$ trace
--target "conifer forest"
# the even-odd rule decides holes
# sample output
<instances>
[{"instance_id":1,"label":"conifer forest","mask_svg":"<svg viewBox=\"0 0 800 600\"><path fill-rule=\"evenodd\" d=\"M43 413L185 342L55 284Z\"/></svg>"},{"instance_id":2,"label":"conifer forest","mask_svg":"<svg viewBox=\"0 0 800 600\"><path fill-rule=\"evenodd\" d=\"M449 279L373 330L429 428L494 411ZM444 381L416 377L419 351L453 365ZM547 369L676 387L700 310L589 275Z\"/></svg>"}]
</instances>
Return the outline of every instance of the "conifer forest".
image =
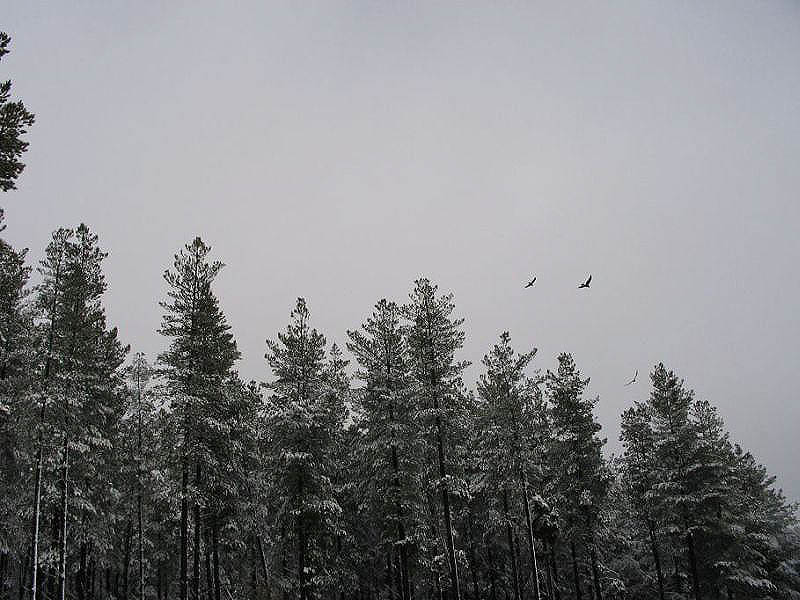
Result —
<instances>
[{"instance_id":1,"label":"conifer forest","mask_svg":"<svg viewBox=\"0 0 800 600\"><path fill-rule=\"evenodd\" d=\"M775 476L730 435L713 399L696 397L689 382L660 362L634 380L639 397L621 415L620 453L610 453L588 387L592 371L567 352L548 357L516 344L513 332L503 332L482 356L464 356L465 316L446 281L408 281L408 295L363 306L363 320L335 333L339 346L315 327L315 313L326 310L298 298L278 330L264 330L264 380L244 381L236 370L241 353L220 302L225 291L215 284L226 249L205 238L174 240L175 254L163 276L166 296L159 298L161 353L149 356L126 344L126 330L107 320L105 260L115 243L78 218L53 232L37 264L30 261L27 250L0 239L0 599L5 600L413 600L711 600L800 599L800 534L796 508L775 485ZM13 203L17 181L44 175L23 169L28 134L37 124L8 81L0 86L0 185L3 205ZM11 49L9 36L1 34L0 55ZM478 382L463 377L470 360Z\"/></svg>"}]
</instances>

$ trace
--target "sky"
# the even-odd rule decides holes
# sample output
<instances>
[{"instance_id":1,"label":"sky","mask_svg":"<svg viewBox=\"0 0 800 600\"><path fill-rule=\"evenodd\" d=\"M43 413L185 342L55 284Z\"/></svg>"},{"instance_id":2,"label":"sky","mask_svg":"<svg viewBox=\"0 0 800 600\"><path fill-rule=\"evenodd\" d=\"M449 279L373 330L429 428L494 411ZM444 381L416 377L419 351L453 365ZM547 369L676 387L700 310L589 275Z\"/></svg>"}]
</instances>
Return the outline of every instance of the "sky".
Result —
<instances>
[{"instance_id":1,"label":"sky","mask_svg":"<svg viewBox=\"0 0 800 600\"><path fill-rule=\"evenodd\" d=\"M506 329L519 350L539 348L532 369L554 368L558 352L570 351L599 399L596 410L611 452L619 452L619 415L649 393L647 374L658 361L675 370L697 394L718 407L732 436L767 466L792 500L800 500L800 392L800 276L800 3L732 1L718 2L520 3L324 2L13 2L4 6L1 28L13 36L12 51L0 64L0 79L14 79L13 91L37 116L18 189L3 195L9 243L30 248L31 261L38 261L53 229L87 222L107 249L108 315L132 348L154 358L167 344L157 333L166 289L161 275L181 246L199 234L226 265L215 286L244 357L237 367L245 379L269 380L264 340L284 328L297 296L307 298L315 326L341 346L382 297L404 302L416 278L426 276L453 295L467 335L461 358L474 362L465 375L471 385L480 373L480 359ZM576 288L591 273L591 289ZM624 386L638 368L639 383ZM522 287L535 274L535 287Z\"/></svg>"}]
</instances>

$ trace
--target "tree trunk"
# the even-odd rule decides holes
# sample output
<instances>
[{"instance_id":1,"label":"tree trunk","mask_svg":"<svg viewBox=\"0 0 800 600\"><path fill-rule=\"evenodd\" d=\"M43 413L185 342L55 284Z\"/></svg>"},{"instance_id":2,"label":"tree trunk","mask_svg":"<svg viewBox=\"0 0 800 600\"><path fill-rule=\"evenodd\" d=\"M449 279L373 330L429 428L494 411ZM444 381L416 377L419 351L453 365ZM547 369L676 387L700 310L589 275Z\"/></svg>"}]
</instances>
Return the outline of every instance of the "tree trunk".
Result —
<instances>
[{"instance_id":1,"label":"tree trunk","mask_svg":"<svg viewBox=\"0 0 800 600\"><path fill-rule=\"evenodd\" d=\"M473 587L473 596L474 600L480 600L477 568L477 564L473 531L473 515L470 509L468 516L469 548L469 559L471 575Z\"/></svg>"},{"instance_id":2,"label":"tree trunk","mask_svg":"<svg viewBox=\"0 0 800 600\"><path fill-rule=\"evenodd\" d=\"M138 564L139 570L138 577L139 581L138 594L139 600L144 600L144 577L143 554L143 484L142 480L143 476L142 437L142 396L141 363L138 364L136 372L136 376L138 407L138 463L137 468L138 474L137 514L138 528Z\"/></svg>"},{"instance_id":3,"label":"tree trunk","mask_svg":"<svg viewBox=\"0 0 800 600\"><path fill-rule=\"evenodd\" d=\"M395 509L398 522L398 541L400 542L399 555L400 565L398 582L400 599L406 600L410 595L408 576L408 563L403 520L403 512L400 498L399 469L399 460L396 446L393 439L391 447L391 460L393 472L393 482L395 490ZM391 364L387 357L386 370L390 398L389 407L389 415L390 421L394 426L395 420L394 408L392 395L393 389L391 378Z\"/></svg>"},{"instance_id":4,"label":"tree trunk","mask_svg":"<svg viewBox=\"0 0 800 600\"><path fill-rule=\"evenodd\" d=\"M552 544L548 544L548 554L546 558L547 586L548 600L554 600L557 595L560 596L557 592L553 575L553 551Z\"/></svg>"},{"instance_id":5,"label":"tree trunk","mask_svg":"<svg viewBox=\"0 0 800 600\"><path fill-rule=\"evenodd\" d=\"M600 581L596 545L593 534L592 537L591 557L593 578L595 595L597 600L603 600Z\"/></svg>"},{"instance_id":6,"label":"tree trunk","mask_svg":"<svg viewBox=\"0 0 800 600\"><path fill-rule=\"evenodd\" d=\"M664 578L662 570L660 555L655 534L654 524L653 524L652 520L648 519L648 526L651 544L651 549L653 556L655 565L659 590L659 600L665 600Z\"/></svg>"},{"instance_id":7,"label":"tree trunk","mask_svg":"<svg viewBox=\"0 0 800 600\"><path fill-rule=\"evenodd\" d=\"M206 600L213 600L214 596L214 591L213 578L211 566L211 552L210 533L207 527L205 533L205 548L204 557L206 576L206 594L205 596Z\"/></svg>"},{"instance_id":8,"label":"tree trunk","mask_svg":"<svg viewBox=\"0 0 800 600\"><path fill-rule=\"evenodd\" d=\"M535 600L541 600L539 584L539 576L536 552L535 548L532 523L527 487L527 479L523 473L523 495L526 520L527 534L528 545L532 563L534 590L534 596Z\"/></svg>"},{"instance_id":9,"label":"tree trunk","mask_svg":"<svg viewBox=\"0 0 800 600\"><path fill-rule=\"evenodd\" d=\"M188 481L189 475L188 458L184 453L182 468L182 485L181 508L180 543L180 600L188 600Z\"/></svg>"},{"instance_id":10,"label":"tree trunk","mask_svg":"<svg viewBox=\"0 0 800 600\"><path fill-rule=\"evenodd\" d=\"M141 490L138 495L137 502L138 538L138 596L139 600L144 600L144 577L143 554L143 520L142 499Z\"/></svg>"},{"instance_id":11,"label":"tree trunk","mask_svg":"<svg viewBox=\"0 0 800 600\"><path fill-rule=\"evenodd\" d=\"M299 588L299 596L300 600L307 600L306 579L306 537L305 527L303 521L303 516L299 510L296 521L298 545ZM301 472L298 481L298 498L301 503L304 496L304 488L303 473Z\"/></svg>"},{"instance_id":12,"label":"tree trunk","mask_svg":"<svg viewBox=\"0 0 800 600\"><path fill-rule=\"evenodd\" d=\"M200 600L200 563L201 541L201 533L202 529L199 497L201 470L199 459L196 465L195 480L195 493L196 495L193 508L194 532L193 565L193 578L192 582L193 592L193 600Z\"/></svg>"},{"instance_id":13,"label":"tree trunk","mask_svg":"<svg viewBox=\"0 0 800 600\"><path fill-rule=\"evenodd\" d=\"M446 531L445 535L451 579L453 598L455 600L461 600L460 583L455 555L454 540L449 493L446 483L442 485L442 499ZM444 448L444 439L443 426L439 410L439 404L438 399L434 394L434 408L436 415L435 421L436 425L439 474L440 478L444 480L446 474Z\"/></svg>"},{"instance_id":14,"label":"tree trunk","mask_svg":"<svg viewBox=\"0 0 800 600\"><path fill-rule=\"evenodd\" d=\"M86 542L82 542L80 550L78 573L76 575L76 592L79 600L85 600L86 596L87 562L87 546Z\"/></svg>"},{"instance_id":15,"label":"tree trunk","mask_svg":"<svg viewBox=\"0 0 800 600\"><path fill-rule=\"evenodd\" d=\"M693 589L695 600L702 600L701 596L697 564L693 536L691 531L688 531L686 539L687 543L690 568L692 579Z\"/></svg>"},{"instance_id":16,"label":"tree trunk","mask_svg":"<svg viewBox=\"0 0 800 600\"><path fill-rule=\"evenodd\" d=\"M129 589L129 570L131 549L132 533L132 524L129 519L126 529L125 544L123 572L123 587L122 596L123 600L127 600Z\"/></svg>"},{"instance_id":17,"label":"tree trunk","mask_svg":"<svg viewBox=\"0 0 800 600\"><path fill-rule=\"evenodd\" d=\"M515 600L520 600L521 596L520 589L520 585L517 566L517 558L515 548L512 526L509 512L508 493L505 488L502 495L504 515L505 521L507 538L511 560L512 576L512 581Z\"/></svg>"},{"instance_id":18,"label":"tree trunk","mask_svg":"<svg viewBox=\"0 0 800 600\"><path fill-rule=\"evenodd\" d=\"M487 547L487 554L489 562L490 585L491 595L491 600L497 600L496 577L496 569L493 554L491 550L491 540L489 540Z\"/></svg>"},{"instance_id":19,"label":"tree trunk","mask_svg":"<svg viewBox=\"0 0 800 600\"><path fill-rule=\"evenodd\" d=\"M583 597L580 584L579 570L577 560L577 556L576 549L574 541L570 542L572 561L573 569L574 583L576 595L576 600L582 600Z\"/></svg>"},{"instance_id":20,"label":"tree trunk","mask_svg":"<svg viewBox=\"0 0 800 600\"><path fill-rule=\"evenodd\" d=\"M212 533L213 559L214 593L214 600L221 600L220 570L219 559L219 525L215 516L213 520Z\"/></svg>"},{"instance_id":21,"label":"tree trunk","mask_svg":"<svg viewBox=\"0 0 800 600\"><path fill-rule=\"evenodd\" d=\"M59 570L58 593L59 600L65 600L66 586L66 566L67 544L67 523L68 501L68 473L69 459L68 438L66 433L64 437L62 479L61 502L61 520L59 558Z\"/></svg>"},{"instance_id":22,"label":"tree trunk","mask_svg":"<svg viewBox=\"0 0 800 600\"><path fill-rule=\"evenodd\" d=\"M43 459L43 431L45 419L45 400L43 397L40 413L40 417L39 430L37 438L37 459L35 473L35 479L33 521L31 544L31 600L36 600L37 594L38 562L38 545L40 525L41 507L41 494Z\"/></svg>"},{"instance_id":23,"label":"tree trunk","mask_svg":"<svg viewBox=\"0 0 800 600\"><path fill-rule=\"evenodd\" d=\"M261 565L264 579L264 583L266 594L267 600L269 600L271 595L270 593L270 589L268 572L266 559L262 541L260 535L256 535L256 539L258 548Z\"/></svg>"}]
</instances>

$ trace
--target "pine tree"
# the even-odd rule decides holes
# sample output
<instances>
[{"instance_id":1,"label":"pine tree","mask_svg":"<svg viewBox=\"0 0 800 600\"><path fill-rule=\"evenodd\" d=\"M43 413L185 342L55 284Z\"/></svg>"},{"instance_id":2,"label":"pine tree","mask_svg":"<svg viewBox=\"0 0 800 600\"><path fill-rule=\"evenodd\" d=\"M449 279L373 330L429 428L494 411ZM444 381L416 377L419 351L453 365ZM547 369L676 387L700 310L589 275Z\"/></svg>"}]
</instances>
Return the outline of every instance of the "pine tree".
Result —
<instances>
[{"instance_id":1,"label":"pine tree","mask_svg":"<svg viewBox=\"0 0 800 600\"><path fill-rule=\"evenodd\" d=\"M29 301L27 286L30 270L25 261L27 250L16 250L0 237L0 489L7 490L0 501L0 590L7 584L15 549L22 548L24 521L21 517L25 512L27 481L27 466L31 460L28 452L32 445L28 435L36 421L36 412L28 397L31 384L31 374L35 369L36 331L34 325L34 312ZM0 210L0 234L4 229L2 208Z\"/></svg>"},{"instance_id":2,"label":"pine tree","mask_svg":"<svg viewBox=\"0 0 800 600\"><path fill-rule=\"evenodd\" d=\"M175 413L181 438L180 474L181 478L181 505L180 594L181 600L188 599L189 499L190 468L194 467L195 480L193 494L194 539L193 594L199 596L200 575L201 509L202 499L199 492L208 437L204 431L205 417L212 408L223 381L230 375L232 367L240 355L226 319L212 288L213 281L223 267L221 262L208 260L211 249L198 237L175 256L172 269L163 274L169 287L167 300L160 304L165 311L159 333L171 339L169 349L160 355L159 359Z\"/></svg>"},{"instance_id":3,"label":"pine tree","mask_svg":"<svg viewBox=\"0 0 800 600\"><path fill-rule=\"evenodd\" d=\"M35 597L37 590L39 526L44 454L43 434L48 430L61 438L59 500L53 511L58 518L57 535L58 598L66 595L66 568L68 549L68 524L71 519L81 523L80 535L86 535L87 521L83 516L94 509L90 492L93 478L121 408L119 368L127 351L118 341L116 329L107 329L102 299L106 286L102 270L102 262L107 254L98 247L97 237L83 224L74 230L61 229L55 232L41 265L42 282L37 289L36 303L42 312L45 335L41 352L42 376L40 383L40 412L33 513L31 589ZM73 507L83 518L72 519L70 514L70 487L81 500ZM71 469L73 459L78 464Z\"/></svg>"},{"instance_id":4,"label":"pine tree","mask_svg":"<svg viewBox=\"0 0 800 600\"><path fill-rule=\"evenodd\" d=\"M299 298L286 331L278 334L276 340L267 340L266 360L273 372L274 379L269 385L272 394L268 401L268 441L270 452L269 473L273 483L271 493L274 510L274 530L280 532L274 541L273 556L280 557L282 568L277 569L282 575L278 583L285 591L302 600L326 597L337 578L325 568L341 532L341 507L336 496L335 482L336 462L335 451L345 415L342 394L342 365L325 363L325 337L309 325L310 314L304 299ZM294 559L294 566L285 565L284 559L290 556Z\"/></svg>"},{"instance_id":5,"label":"pine tree","mask_svg":"<svg viewBox=\"0 0 800 600\"><path fill-rule=\"evenodd\" d=\"M602 454L602 447L606 441L596 436L601 429L592 412L598 399L588 399L583 396L590 380L582 379L571 355L563 353L558 356L558 368L556 372L548 371L545 380L550 408L553 439L551 443L549 463L552 469L553 486L563 523L563 533L569 541L576 597L581 600L582 592L577 554L579 546L585 546L589 550L594 592L598 600L602 599L595 532L599 522L600 510L606 494L609 477Z\"/></svg>"},{"instance_id":6,"label":"pine tree","mask_svg":"<svg viewBox=\"0 0 800 600\"><path fill-rule=\"evenodd\" d=\"M662 565L662 558L659 546L660 520L653 499L653 488L656 482L655 475L657 468L654 451L655 443L653 432L650 426L650 413L646 405L638 403L623 413L620 438L625 449L622 459L622 477L632 503L631 507L646 526L657 579L659 599L665 600L665 580Z\"/></svg>"},{"instance_id":7,"label":"pine tree","mask_svg":"<svg viewBox=\"0 0 800 600\"><path fill-rule=\"evenodd\" d=\"M357 398L357 426L365 432L360 442L360 463L367 485L365 492L377 517L385 521L379 523L381 539L389 556L397 552L398 560L389 560L397 574L387 580L387 586L396 590L397 596L403 600L412 598L411 558L415 552L413 541L418 525L414 516L419 513L420 461L419 433L415 425L410 384L408 349L403 335L400 308L394 303L383 299L377 303L371 316L362 326L361 330L347 332L350 340L346 346L354 355L360 367L357 376L364 385Z\"/></svg>"},{"instance_id":8,"label":"pine tree","mask_svg":"<svg viewBox=\"0 0 800 600\"><path fill-rule=\"evenodd\" d=\"M437 296L438 287L425 278L416 281L408 304L403 308L408 324L407 336L412 376L423 426L430 433L433 443L436 469L431 479L441 498L441 511L443 520L445 545L451 593L454 600L461 600L461 594L455 543L452 500L454 491L466 489L464 482L453 477L448 460L448 452L453 449L447 435L453 435L458 425L460 401L463 397L461 390L461 374L468 363L456 361L455 356L464 344L464 334L461 328L464 319L451 317L455 308L452 294Z\"/></svg>"},{"instance_id":9,"label":"pine tree","mask_svg":"<svg viewBox=\"0 0 800 600\"><path fill-rule=\"evenodd\" d=\"M513 572L517 570L509 508L509 496L517 494L521 497L525 521L525 533L530 556L534 598L540 598L539 575L534 538L534 518L532 512L529 483L532 478L541 479L541 470L536 468L543 463L543 431L537 430L537 426L542 424L543 408L540 390L534 381L525 375L525 369L536 354L536 350L518 355L512 348L509 333L504 331L499 341L483 359L486 372L481 375L478 384L478 394L483 402L482 446L483 460L491 478L491 487L500 491ZM514 574L513 581L516 596L520 594L518 577ZM545 506L541 496L535 495L534 504L540 508Z\"/></svg>"},{"instance_id":10,"label":"pine tree","mask_svg":"<svg viewBox=\"0 0 800 600\"><path fill-rule=\"evenodd\" d=\"M663 364L658 364L650 375L653 386L649 402L652 413L651 421L654 443L653 455L658 467L656 493L657 510L664 514L670 532L676 536L683 536L687 553L690 578L694 595L697 600L701 597L695 541L695 518L696 500L689 486L688 473L691 467L695 448L694 432L689 416L694 399L692 392L684 389L683 382L671 371L667 371Z\"/></svg>"},{"instance_id":11,"label":"pine tree","mask_svg":"<svg viewBox=\"0 0 800 600\"><path fill-rule=\"evenodd\" d=\"M0 84L0 190L5 191L15 189L15 183L25 166L21 161L22 154L27 150L29 144L21 138L27 133L27 128L34 124L34 115L27 110L22 101L10 102L12 82L8 80ZM11 41L10 37L4 32L0 32L0 60L9 52L8 47Z\"/></svg>"}]
</instances>

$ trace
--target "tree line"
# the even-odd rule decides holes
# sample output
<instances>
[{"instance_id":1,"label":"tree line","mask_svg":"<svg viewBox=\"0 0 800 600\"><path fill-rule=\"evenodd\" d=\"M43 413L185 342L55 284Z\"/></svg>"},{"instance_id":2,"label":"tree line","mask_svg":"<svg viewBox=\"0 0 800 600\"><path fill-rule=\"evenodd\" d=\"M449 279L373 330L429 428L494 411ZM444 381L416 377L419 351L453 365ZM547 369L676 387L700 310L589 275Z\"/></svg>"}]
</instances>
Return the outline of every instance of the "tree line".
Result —
<instances>
[{"instance_id":1,"label":"tree line","mask_svg":"<svg viewBox=\"0 0 800 600\"><path fill-rule=\"evenodd\" d=\"M314 328L306 301L298 298L286 327L265 341L265 364L272 376L264 383L242 381L234 368L240 355L213 283L222 266L199 237L182 248L164 275L168 293L161 303L164 351L152 360L131 351L105 317L103 262L107 255L94 232L84 225L55 231L38 266L38 282L32 286L25 252L0 241L0 425L2 489L0 500L0 592L3 598L214 600L246 598L446 599L798 598L800 593L800 537L793 510L763 466L730 438L716 408L696 398L679 377L660 363L651 370L649 394L622 413L622 454L608 459L586 379L569 353L559 354L553 369L533 370L536 349L516 350L507 331L485 355L475 389L466 387L460 358L465 332L453 298L424 277L415 282L404 304L381 298L338 347Z\"/></svg>"}]
</instances>

